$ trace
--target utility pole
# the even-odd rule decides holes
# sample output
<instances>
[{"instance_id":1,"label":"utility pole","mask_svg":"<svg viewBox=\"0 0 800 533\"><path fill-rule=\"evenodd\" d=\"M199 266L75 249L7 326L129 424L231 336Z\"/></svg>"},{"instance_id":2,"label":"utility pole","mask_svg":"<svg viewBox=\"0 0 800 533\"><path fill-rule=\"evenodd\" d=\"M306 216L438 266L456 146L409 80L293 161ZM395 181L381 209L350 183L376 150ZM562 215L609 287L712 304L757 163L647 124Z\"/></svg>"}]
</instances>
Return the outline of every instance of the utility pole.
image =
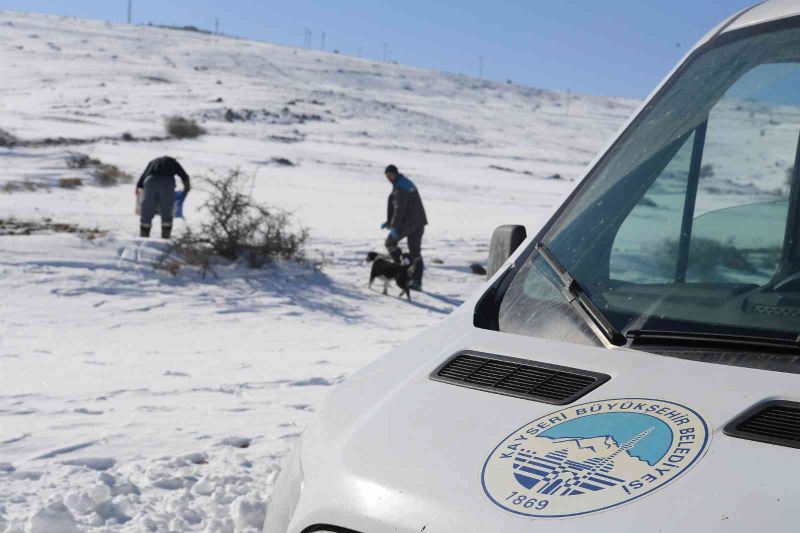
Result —
<instances>
[{"instance_id":1,"label":"utility pole","mask_svg":"<svg viewBox=\"0 0 800 533\"><path fill-rule=\"evenodd\" d=\"M132 0L128 0L127 19L127 23L131 25L132 19Z\"/></svg>"},{"instance_id":2,"label":"utility pole","mask_svg":"<svg viewBox=\"0 0 800 533\"><path fill-rule=\"evenodd\" d=\"M325 45L326 33L324 32L322 32L321 37L321 50L324 51L325 49Z\"/></svg>"},{"instance_id":3,"label":"utility pole","mask_svg":"<svg viewBox=\"0 0 800 533\"><path fill-rule=\"evenodd\" d=\"M385 62L387 61L388 49L388 45L389 44L385 43L383 45L383 56L382 60Z\"/></svg>"},{"instance_id":4,"label":"utility pole","mask_svg":"<svg viewBox=\"0 0 800 533\"><path fill-rule=\"evenodd\" d=\"M479 59L479 71L478 78L481 79L483 78L484 62L484 56L480 54Z\"/></svg>"},{"instance_id":5,"label":"utility pole","mask_svg":"<svg viewBox=\"0 0 800 533\"><path fill-rule=\"evenodd\" d=\"M216 17L215 20L215 34L219 35L219 24L220 20L219 17Z\"/></svg>"},{"instance_id":6,"label":"utility pole","mask_svg":"<svg viewBox=\"0 0 800 533\"><path fill-rule=\"evenodd\" d=\"M569 115L569 112L571 100L571 91L569 88L566 93L566 115Z\"/></svg>"},{"instance_id":7,"label":"utility pole","mask_svg":"<svg viewBox=\"0 0 800 533\"><path fill-rule=\"evenodd\" d=\"M358 57L361 58L362 56L362 46L359 46L358 49Z\"/></svg>"}]
</instances>

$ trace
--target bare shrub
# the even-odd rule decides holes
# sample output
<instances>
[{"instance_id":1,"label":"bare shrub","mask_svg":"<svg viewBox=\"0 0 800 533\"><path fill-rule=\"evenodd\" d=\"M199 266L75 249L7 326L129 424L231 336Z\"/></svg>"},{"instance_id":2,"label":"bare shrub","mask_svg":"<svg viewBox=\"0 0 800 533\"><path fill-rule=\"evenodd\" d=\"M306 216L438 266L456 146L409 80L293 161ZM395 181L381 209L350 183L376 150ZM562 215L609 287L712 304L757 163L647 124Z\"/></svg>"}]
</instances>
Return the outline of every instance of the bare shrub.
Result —
<instances>
[{"instance_id":1,"label":"bare shrub","mask_svg":"<svg viewBox=\"0 0 800 533\"><path fill-rule=\"evenodd\" d=\"M81 169L99 165L102 164L100 160L91 157L85 154L77 153L70 153L67 159L67 164L68 168L75 169Z\"/></svg>"},{"instance_id":2,"label":"bare shrub","mask_svg":"<svg viewBox=\"0 0 800 533\"><path fill-rule=\"evenodd\" d=\"M477 263L474 263L470 265L470 269L473 274L485 276L487 273L486 269L482 265Z\"/></svg>"},{"instance_id":3,"label":"bare shrub","mask_svg":"<svg viewBox=\"0 0 800 533\"><path fill-rule=\"evenodd\" d=\"M26 179L23 181L10 181L3 184L2 188L2 192L6 193L27 192L33 192L39 189L46 188L47 186L43 184L30 181Z\"/></svg>"},{"instance_id":4,"label":"bare shrub","mask_svg":"<svg viewBox=\"0 0 800 533\"><path fill-rule=\"evenodd\" d=\"M104 187L116 185L120 183L128 183L133 180L133 176L125 172L115 165L104 163L98 159L79 153L72 153L68 156L67 163L68 168L75 169L91 169L91 174L97 184ZM58 185L64 187L60 181ZM71 186L81 185L79 183Z\"/></svg>"},{"instance_id":5,"label":"bare shrub","mask_svg":"<svg viewBox=\"0 0 800 533\"><path fill-rule=\"evenodd\" d=\"M713 164L706 164L701 167L699 175L699 178L703 179L704 178L711 178L715 176L715 170Z\"/></svg>"},{"instance_id":6,"label":"bare shrub","mask_svg":"<svg viewBox=\"0 0 800 533\"><path fill-rule=\"evenodd\" d=\"M181 139L192 138L196 138L205 133L205 131L195 120L186 118L179 116L173 116L166 119L165 124L165 129L170 136Z\"/></svg>"},{"instance_id":7,"label":"bare shrub","mask_svg":"<svg viewBox=\"0 0 800 533\"><path fill-rule=\"evenodd\" d=\"M79 188L82 184L82 178L60 178L58 182L58 186L62 188L69 189Z\"/></svg>"},{"instance_id":8,"label":"bare shrub","mask_svg":"<svg viewBox=\"0 0 800 533\"><path fill-rule=\"evenodd\" d=\"M725 278L724 269L752 274L758 274L759 270L757 266L753 264L745 251L737 248L733 242L723 242L706 238L693 238L690 242L689 258L691 271L702 281L717 281ZM675 240L667 240L663 244L658 254L662 273L666 275L674 275L675 259L678 255L679 242Z\"/></svg>"},{"instance_id":9,"label":"bare shrub","mask_svg":"<svg viewBox=\"0 0 800 533\"><path fill-rule=\"evenodd\" d=\"M272 157L270 162L279 166L283 166L294 167L295 163L288 159L283 157Z\"/></svg>"},{"instance_id":10,"label":"bare shrub","mask_svg":"<svg viewBox=\"0 0 800 533\"><path fill-rule=\"evenodd\" d=\"M177 254L188 264L201 267L204 273L208 271L214 258L218 257L233 261L243 260L250 268L260 268L278 259L300 261L304 259L304 246L308 236L307 229L296 226L288 213L268 207L255 201L246 190L249 181L236 169L220 180L204 180L210 189L210 196L201 208L209 215L197 230L189 229L174 241L172 245L159 260L157 267L162 268L173 254Z\"/></svg>"},{"instance_id":11,"label":"bare shrub","mask_svg":"<svg viewBox=\"0 0 800 533\"><path fill-rule=\"evenodd\" d=\"M133 176L123 171L114 165L108 164L101 164L92 169L92 175L99 186L112 186L121 183L128 183L133 180Z\"/></svg>"},{"instance_id":12,"label":"bare shrub","mask_svg":"<svg viewBox=\"0 0 800 533\"><path fill-rule=\"evenodd\" d=\"M162 83L167 84L171 83L169 80L163 77L159 76L149 75L144 75L146 76L141 76L141 78L147 81L153 82L156 83Z\"/></svg>"},{"instance_id":13,"label":"bare shrub","mask_svg":"<svg viewBox=\"0 0 800 533\"><path fill-rule=\"evenodd\" d=\"M16 145L18 141L18 139L10 133L0 128L0 147L12 147Z\"/></svg>"},{"instance_id":14,"label":"bare shrub","mask_svg":"<svg viewBox=\"0 0 800 533\"><path fill-rule=\"evenodd\" d=\"M93 240L107 235L106 231L96 228L88 228L69 223L59 222L54 221L50 218L45 218L38 220L22 220L13 217L9 218L0 218L0 235L7 236L24 236L47 233L64 233L75 234L81 238L88 240Z\"/></svg>"}]
</instances>

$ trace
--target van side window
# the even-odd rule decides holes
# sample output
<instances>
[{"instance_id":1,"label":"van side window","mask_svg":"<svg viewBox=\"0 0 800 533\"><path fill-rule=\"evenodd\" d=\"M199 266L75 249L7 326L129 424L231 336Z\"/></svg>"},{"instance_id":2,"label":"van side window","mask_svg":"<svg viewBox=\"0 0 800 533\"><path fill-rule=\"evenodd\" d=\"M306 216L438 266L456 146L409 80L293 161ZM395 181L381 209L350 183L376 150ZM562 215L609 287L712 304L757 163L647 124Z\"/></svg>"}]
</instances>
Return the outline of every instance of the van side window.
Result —
<instances>
[{"instance_id":1,"label":"van side window","mask_svg":"<svg viewBox=\"0 0 800 533\"><path fill-rule=\"evenodd\" d=\"M677 256L677 247L669 247L669 243L677 243L681 232L681 224L694 137L693 132L682 144L672 159L658 176L621 226L614 242L610 259L610 275L612 279L636 283L667 283L673 281Z\"/></svg>"}]
</instances>

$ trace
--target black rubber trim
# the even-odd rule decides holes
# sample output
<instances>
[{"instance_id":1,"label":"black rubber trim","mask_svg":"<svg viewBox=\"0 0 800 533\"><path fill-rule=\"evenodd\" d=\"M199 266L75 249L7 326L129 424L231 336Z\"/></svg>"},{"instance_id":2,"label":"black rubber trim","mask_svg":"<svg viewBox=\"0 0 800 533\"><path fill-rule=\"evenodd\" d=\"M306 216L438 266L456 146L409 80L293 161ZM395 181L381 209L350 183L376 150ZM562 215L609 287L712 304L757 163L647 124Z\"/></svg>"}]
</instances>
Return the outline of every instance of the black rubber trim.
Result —
<instances>
[{"instance_id":1,"label":"black rubber trim","mask_svg":"<svg viewBox=\"0 0 800 533\"><path fill-rule=\"evenodd\" d=\"M785 438L774 436L765 435L744 430L743 426L749 421L772 408L781 408L795 410L800 414L800 402L781 400L770 400L753 406L735 418L725 426L723 430L724 434L731 437L771 444L775 445L800 449L800 441L796 438Z\"/></svg>"},{"instance_id":2,"label":"black rubber trim","mask_svg":"<svg viewBox=\"0 0 800 533\"><path fill-rule=\"evenodd\" d=\"M590 371L518 358L469 350L465 350L457 353L450 357L435 369L429 376L431 380L476 390L555 405L567 405L576 401L605 383L611 379L609 375ZM555 400L550 397L533 394L516 392L445 377L439 375L451 362L462 356L466 356L485 359L489 361L500 361L535 368L557 372L561 374L570 374L593 379L592 383L585 386L579 391L561 400Z\"/></svg>"},{"instance_id":3,"label":"black rubber trim","mask_svg":"<svg viewBox=\"0 0 800 533\"><path fill-rule=\"evenodd\" d=\"M312 533L316 532L327 531L337 533L360 533L360 532L350 529L337 526L322 524L316 524L303 529L301 533Z\"/></svg>"}]
</instances>

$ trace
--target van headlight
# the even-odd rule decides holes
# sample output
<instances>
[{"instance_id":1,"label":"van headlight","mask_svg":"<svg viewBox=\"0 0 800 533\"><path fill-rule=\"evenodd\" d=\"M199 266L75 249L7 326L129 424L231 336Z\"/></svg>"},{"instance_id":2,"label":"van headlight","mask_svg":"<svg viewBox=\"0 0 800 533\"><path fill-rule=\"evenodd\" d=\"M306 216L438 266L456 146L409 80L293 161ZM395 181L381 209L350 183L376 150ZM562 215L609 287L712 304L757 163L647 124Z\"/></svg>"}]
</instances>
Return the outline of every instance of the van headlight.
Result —
<instances>
[{"instance_id":1,"label":"van headlight","mask_svg":"<svg viewBox=\"0 0 800 533\"><path fill-rule=\"evenodd\" d=\"M302 492L304 479L301 461L301 439L297 443L293 451L284 464L269 500L263 532L268 533L286 533Z\"/></svg>"}]
</instances>

